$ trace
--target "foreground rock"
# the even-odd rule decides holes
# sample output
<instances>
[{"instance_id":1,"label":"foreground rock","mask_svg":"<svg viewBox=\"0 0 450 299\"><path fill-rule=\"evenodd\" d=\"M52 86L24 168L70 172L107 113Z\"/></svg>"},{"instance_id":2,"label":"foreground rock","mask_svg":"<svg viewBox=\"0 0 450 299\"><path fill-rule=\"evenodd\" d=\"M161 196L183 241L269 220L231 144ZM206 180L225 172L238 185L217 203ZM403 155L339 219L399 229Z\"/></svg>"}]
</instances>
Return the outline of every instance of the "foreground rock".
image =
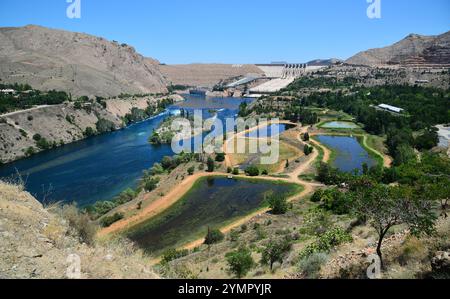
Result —
<instances>
[{"instance_id":1,"label":"foreground rock","mask_svg":"<svg viewBox=\"0 0 450 299\"><path fill-rule=\"evenodd\" d=\"M136 250L129 244L118 241L107 245L93 245L89 246L81 242L65 219L53 212L53 209L46 209L28 193L24 192L18 187L0 182L0 278L16 278L59 279L68 278L67 271L74 261L73 255L80 257L81 278L94 279L104 278L109 279L118 278L158 278L148 265L148 260L141 252Z\"/></svg>"}]
</instances>

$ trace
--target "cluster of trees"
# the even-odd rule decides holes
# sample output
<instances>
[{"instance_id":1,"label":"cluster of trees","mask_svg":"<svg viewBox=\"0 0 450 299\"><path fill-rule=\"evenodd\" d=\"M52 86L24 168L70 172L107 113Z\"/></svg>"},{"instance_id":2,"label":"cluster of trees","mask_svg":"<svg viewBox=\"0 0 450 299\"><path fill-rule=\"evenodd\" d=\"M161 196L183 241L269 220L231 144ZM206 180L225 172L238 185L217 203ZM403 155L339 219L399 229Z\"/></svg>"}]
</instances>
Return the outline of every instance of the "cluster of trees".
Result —
<instances>
[{"instance_id":1,"label":"cluster of trees","mask_svg":"<svg viewBox=\"0 0 450 299\"><path fill-rule=\"evenodd\" d=\"M381 86L366 88L354 88L350 94L345 94L341 92L315 93L302 100L302 104L330 108L336 110L341 110L354 116L359 123L363 123L367 132L377 135L387 135L387 143L390 153L394 158L397 165L407 162L412 156L414 149L426 150L438 145L438 135L433 126L443 123L450 123L450 91L425 87L401 85L393 85L391 86ZM398 115L372 108L382 103L388 104L405 109L407 115ZM414 137L413 132L419 132L419 136Z\"/></svg>"},{"instance_id":2,"label":"cluster of trees","mask_svg":"<svg viewBox=\"0 0 450 299\"><path fill-rule=\"evenodd\" d=\"M37 105L57 105L70 100L72 98L65 92L52 90L47 92L42 92L37 90L33 90L32 87L26 84L23 85L19 84L14 84L10 85L0 84L0 89L12 89L16 91L16 94L12 94L0 93L0 113L6 113L18 110L22 110L31 108Z\"/></svg>"},{"instance_id":3,"label":"cluster of trees","mask_svg":"<svg viewBox=\"0 0 450 299\"><path fill-rule=\"evenodd\" d=\"M287 92L295 92L301 89L308 88L331 88L335 89L338 88L342 88L354 86L354 84L358 83L358 79L351 77L346 77L340 80L336 78L330 77L325 77L321 76L313 78L309 77L302 77L295 80L294 82L284 89L280 91L280 93Z\"/></svg>"},{"instance_id":4,"label":"cluster of trees","mask_svg":"<svg viewBox=\"0 0 450 299\"><path fill-rule=\"evenodd\" d=\"M322 208L337 214L352 214L362 221L371 224L378 233L377 253L382 260L382 244L386 235L392 227L402 224L407 226L413 234L419 237L424 234L428 235L433 233L440 206L441 216L446 217L450 195L450 159L433 153L424 153L420 161L412 160L389 169L371 168L361 176L341 173L325 164L320 165L318 179L327 184L340 186L326 190L319 190L312 196L311 200L319 203Z\"/></svg>"}]
</instances>

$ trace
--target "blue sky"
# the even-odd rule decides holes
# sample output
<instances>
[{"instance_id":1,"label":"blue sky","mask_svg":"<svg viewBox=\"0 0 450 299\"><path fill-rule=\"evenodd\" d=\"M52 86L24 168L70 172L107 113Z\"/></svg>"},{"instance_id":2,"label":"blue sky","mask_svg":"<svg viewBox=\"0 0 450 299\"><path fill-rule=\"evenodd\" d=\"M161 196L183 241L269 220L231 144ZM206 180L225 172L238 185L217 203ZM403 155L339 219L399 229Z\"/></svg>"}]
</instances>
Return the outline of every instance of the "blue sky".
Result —
<instances>
[{"instance_id":1,"label":"blue sky","mask_svg":"<svg viewBox=\"0 0 450 299\"><path fill-rule=\"evenodd\" d=\"M386 46L403 38L410 33L432 35L450 31L450 0L381 0L382 12L382 19L369 19L366 14L368 0L126 0L81 0L81 19L70 19L66 17L67 0L0 0L0 27L33 24L72 31L83 32L132 45L143 55L155 58L165 63L221 62L226 63L265 63L274 61L304 62L318 58L347 58L359 51L370 48Z\"/></svg>"}]
</instances>

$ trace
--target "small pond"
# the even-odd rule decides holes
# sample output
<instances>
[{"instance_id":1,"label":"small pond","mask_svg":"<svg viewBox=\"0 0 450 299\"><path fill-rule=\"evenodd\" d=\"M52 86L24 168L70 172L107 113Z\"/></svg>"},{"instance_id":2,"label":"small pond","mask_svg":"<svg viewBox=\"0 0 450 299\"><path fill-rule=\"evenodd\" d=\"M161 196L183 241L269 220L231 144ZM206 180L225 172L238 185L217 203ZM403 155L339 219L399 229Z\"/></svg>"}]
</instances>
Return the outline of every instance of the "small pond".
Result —
<instances>
[{"instance_id":1,"label":"small pond","mask_svg":"<svg viewBox=\"0 0 450 299\"><path fill-rule=\"evenodd\" d=\"M366 150L361 145L356 137L344 136L330 136L320 135L322 136L317 136L317 140L324 145L334 152L334 158L332 162L332 166L335 167L344 172L350 172L356 169L362 171L362 166L365 162L369 167L376 166L377 162L374 158L372 158Z\"/></svg>"},{"instance_id":2,"label":"small pond","mask_svg":"<svg viewBox=\"0 0 450 299\"><path fill-rule=\"evenodd\" d=\"M328 122L322 125L321 127L327 129L355 129L360 128L358 125L352 122L340 121L331 121L333 122Z\"/></svg>"},{"instance_id":3,"label":"small pond","mask_svg":"<svg viewBox=\"0 0 450 299\"><path fill-rule=\"evenodd\" d=\"M146 251L156 253L166 248L179 246L185 243L206 236L208 227L217 228L235 219L243 217L263 206L265 192L272 191L277 194L283 194L290 195L298 191L299 186L286 183L244 179L230 179L223 177L211 177L199 179L191 190L171 208L147 222L137 226L128 233L128 237L135 242Z\"/></svg>"}]
</instances>

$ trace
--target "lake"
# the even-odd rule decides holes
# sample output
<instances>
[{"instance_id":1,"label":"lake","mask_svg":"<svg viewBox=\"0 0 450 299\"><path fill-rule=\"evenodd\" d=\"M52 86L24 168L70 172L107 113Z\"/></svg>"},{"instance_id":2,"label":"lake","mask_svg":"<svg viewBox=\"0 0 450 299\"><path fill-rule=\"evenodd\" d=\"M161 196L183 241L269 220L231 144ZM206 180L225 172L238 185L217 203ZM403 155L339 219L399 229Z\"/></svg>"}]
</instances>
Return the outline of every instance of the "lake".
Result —
<instances>
[{"instance_id":1,"label":"lake","mask_svg":"<svg viewBox=\"0 0 450 299\"><path fill-rule=\"evenodd\" d=\"M352 122L338 121L331 121L333 122L328 122L324 124L321 126L322 128L331 129L355 129L360 128L358 125Z\"/></svg>"},{"instance_id":2,"label":"lake","mask_svg":"<svg viewBox=\"0 0 450 299\"><path fill-rule=\"evenodd\" d=\"M161 214L142 224L137 226L127 233L128 237L148 252L157 253L163 249L170 247L176 247L205 236L209 227L216 228L235 219L245 216L263 206L264 194L269 191L279 194L290 195L298 191L298 186L290 184L258 180L238 179L228 179L223 177L200 178L194 186L186 195L170 208Z\"/></svg>"},{"instance_id":3,"label":"lake","mask_svg":"<svg viewBox=\"0 0 450 299\"><path fill-rule=\"evenodd\" d=\"M344 172L351 172L355 169L362 171L362 167L363 163L367 163L368 167L377 166L377 161L369 155L369 154L362 146L358 141L357 137L343 136L334 136L318 135L317 140L324 145L334 151L335 157L331 163L333 167L335 167Z\"/></svg>"},{"instance_id":4,"label":"lake","mask_svg":"<svg viewBox=\"0 0 450 299\"><path fill-rule=\"evenodd\" d=\"M26 184L26 190L35 196L39 201L48 203L56 201L65 202L76 202L81 208L99 201L112 199L125 189L136 186L143 172L164 157L173 155L170 145L155 146L148 144L148 138L152 133L171 112L175 113L179 108L190 109L202 109L205 117L211 116L207 109L220 109L216 115L221 119L235 116L241 103L249 100L238 98L208 98L186 95L186 101L172 106L164 114L130 126L122 130L94 137L37 154L29 158L17 161L0 167L0 179L10 180L20 174Z\"/></svg>"}]
</instances>

